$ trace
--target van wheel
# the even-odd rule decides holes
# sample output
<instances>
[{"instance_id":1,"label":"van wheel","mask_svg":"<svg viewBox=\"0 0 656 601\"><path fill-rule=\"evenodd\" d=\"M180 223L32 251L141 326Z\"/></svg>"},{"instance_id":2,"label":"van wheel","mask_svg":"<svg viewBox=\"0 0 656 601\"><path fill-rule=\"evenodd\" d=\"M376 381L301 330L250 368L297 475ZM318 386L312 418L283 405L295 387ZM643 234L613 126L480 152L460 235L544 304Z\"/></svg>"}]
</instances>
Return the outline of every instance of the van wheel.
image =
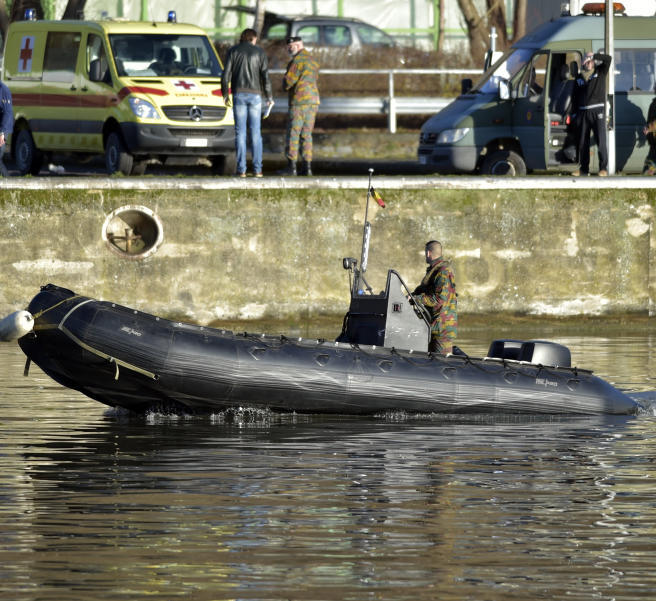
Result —
<instances>
[{"instance_id":1,"label":"van wheel","mask_svg":"<svg viewBox=\"0 0 656 601\"><path fill-rule=\"evenodd\" d=\"M526 176L526 166L521 156L515 152L510 150L498 150L493 152L485 158L481 167L481 173L485 175L504 176Z\"/></svg>"},{"instance_id":2,"label":"van wheel","mask_svg":"<svg viewBox=\"0 0 656 601\"><path fill-rule=\"evenodd\" d=\"M105 147L105 155L106 169L109 174L120 173L124 175L130 175L132 171L134 160L133 156L127 151L119 133L115 132L111 132L108 137Z\"/></svg>"},{"instance_id":3,"label":"van wheel","mask_svg":"<svg viewBox=\"0 0 656 601\"><path fill-rule=\"evenodd\" d=\"M14 147L15 164L20 174L25 175L29 174L34 175L38 175L41 169L43 162L43 153L38 150L33 140L31 132L27 129L21 129L17 135Z\"/></svg>"},{"instance_id":4,"label":"van wheel","mask_svg":"<svg viewBox=\"0 0 656 601\"><path fill-rule=\"evenodd\" d=\"M217 175L233 175L236 170L236 156L234 152L226 155L217 155L210 158L213 173Z\"/></svg>"}]
</instances>

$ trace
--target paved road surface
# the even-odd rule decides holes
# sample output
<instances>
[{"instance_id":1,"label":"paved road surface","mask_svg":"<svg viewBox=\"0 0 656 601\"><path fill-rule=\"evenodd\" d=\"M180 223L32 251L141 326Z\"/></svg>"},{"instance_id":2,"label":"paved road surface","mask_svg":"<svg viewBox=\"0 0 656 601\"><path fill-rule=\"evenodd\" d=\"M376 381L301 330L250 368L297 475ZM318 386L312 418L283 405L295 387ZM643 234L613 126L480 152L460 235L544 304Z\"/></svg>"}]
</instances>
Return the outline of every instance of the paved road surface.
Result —
<instances>
[{"instance_id":1,"label":"paved road surface","mask_svg":"<svg viewBox=\"0 0 656 601\"><path fill-rule=\"evenodd\" d=\"M365 159L322 159L313 162L313 174L317 176L362 175L367 174L369 168L374 168L376 175L419 175L429 173L415 161L386 159L387 160ZM97 157L81 162L74 157L63 155L54 157L53 162L49 164L45 164L38 177L82 176L87 177L107 177L103 157ZM180 161L164 165L157 163L148 165L145 175L154 177L161 176L174 176L213 177L208 165L194 161ZM285 164L282 158L264 158L264 170L265 176L276 176L278 170L284 168ZM11 160L7 159L6 163L11 176L20 177Z\"/></svg>"}]
</instances>

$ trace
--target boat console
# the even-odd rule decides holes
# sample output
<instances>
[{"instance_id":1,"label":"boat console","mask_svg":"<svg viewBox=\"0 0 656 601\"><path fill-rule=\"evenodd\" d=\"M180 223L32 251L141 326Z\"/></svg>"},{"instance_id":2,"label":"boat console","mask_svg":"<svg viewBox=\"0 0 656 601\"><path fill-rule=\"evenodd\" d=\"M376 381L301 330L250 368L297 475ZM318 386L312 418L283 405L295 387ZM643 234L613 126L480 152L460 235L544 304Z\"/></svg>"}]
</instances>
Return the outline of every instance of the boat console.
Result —
<instances>
[{"instance_id":1,"label":"boat console","mask_svg":"<svg viewBox=\"0 0 656 601\"><path fill-rule=\"evenodd\" d=\"M412 300L410 292L398 273L389 269L385 290L378 294L367 294L358 285L351 288L351 297L349 309L344 319L342 331L336 341L365 345L373 345L406 350L427 352L430 338L430 324L423 308ZM355 260L350 258L351 263L347 266L347 259L344 264L346 268L355 268Z\"/></svg>"}]
</instances>

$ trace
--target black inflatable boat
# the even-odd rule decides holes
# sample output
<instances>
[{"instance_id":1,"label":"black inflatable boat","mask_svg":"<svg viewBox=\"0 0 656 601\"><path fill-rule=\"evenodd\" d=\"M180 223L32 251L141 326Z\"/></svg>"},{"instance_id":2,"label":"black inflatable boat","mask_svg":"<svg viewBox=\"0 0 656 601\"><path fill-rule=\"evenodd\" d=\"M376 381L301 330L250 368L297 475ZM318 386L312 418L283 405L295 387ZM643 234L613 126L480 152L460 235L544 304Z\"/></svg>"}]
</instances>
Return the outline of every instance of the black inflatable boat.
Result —
<instances>
[{"instance_id":1,"label":"black inflatable boat","mask_svg":"<svg viewBox=\"0 0 656 601\"><path fill-rule=\"evenodd\" d=\"M375 414L389 411L422 412L483 412L577 414L624 414L636 412L636 402L589 371L569 366L569 352L564 346L542 341L495 340L487 358L477 359L464 355L436 356L411 348L427 338L418 327L404 342L400 327L377 328L390 314L398 319L407 307L395 294L401 279L391 270L384 295L353 298L342 337L381 338L382 345L368 343L372 340L341 342L243 334L174 322L118 305L81 296L55 285L44 286L27 308L35 318L34 330L18 340L25 355L56 381L102 403L141 412L153 408L209 413L233 407L268 408L272 410L316 413Z\"/></svg>"}]
</instances>

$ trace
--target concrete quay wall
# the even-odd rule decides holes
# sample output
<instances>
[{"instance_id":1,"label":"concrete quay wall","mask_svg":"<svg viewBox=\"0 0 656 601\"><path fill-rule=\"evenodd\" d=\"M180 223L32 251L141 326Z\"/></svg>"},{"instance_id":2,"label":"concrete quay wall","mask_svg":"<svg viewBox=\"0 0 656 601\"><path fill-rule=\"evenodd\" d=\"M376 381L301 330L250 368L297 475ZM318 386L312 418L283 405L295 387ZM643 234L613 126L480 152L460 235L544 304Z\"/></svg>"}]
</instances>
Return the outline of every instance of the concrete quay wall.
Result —
<instances>
[{"instance_id":1,"label":"concrete quay wall","mask_svg":"<svg viewBox=\"0 0 656 601\"><path fill-rule=\"evenodd\" d=\"M367 186L367 177L339 178L272 178L239 180L235 178L31 178L5 180L0 191L0 317L25 306L43 283L53 282L82 294L117 302L148 312L203 323L228 319L299 318L344 314L348 304L348 276L340 260L348 255L359 259ZM439 238L455 265L461 313L494 313L550 315L651 314L656 298L654 219L656 183L647 178L588 178L554 177L518 179L393 177L375 178L373 184L388 204L384 210L371 200L368 207L372 233L367 280L377 292L383 288L388 267L397 270L411 288L424 275L423 246L428 239ZM133 260L114 252L101 233L112 211L132 204L152 211L161 224L163 239L158 249L145 259Z\"/></svg>"}]
</instances>

